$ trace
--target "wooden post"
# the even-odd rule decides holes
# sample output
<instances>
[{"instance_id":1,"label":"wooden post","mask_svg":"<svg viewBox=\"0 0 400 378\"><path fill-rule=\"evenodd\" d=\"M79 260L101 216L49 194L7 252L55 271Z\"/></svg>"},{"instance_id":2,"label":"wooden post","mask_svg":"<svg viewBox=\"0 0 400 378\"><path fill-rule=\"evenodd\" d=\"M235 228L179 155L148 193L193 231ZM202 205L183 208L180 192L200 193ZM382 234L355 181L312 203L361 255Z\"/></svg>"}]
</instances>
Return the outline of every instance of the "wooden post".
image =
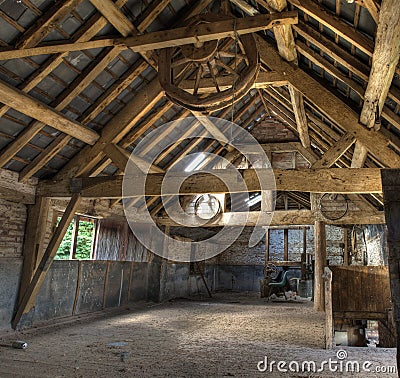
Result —
<instances>
[{"instance_id":1,"label":"wooden post","mask_svg":"<svg viewBox=\"0 0 400 378\"><path fill-rule=\"evenodd\" d=\"M79 230L79 225L80 219L79 215L76 215L74 218L73 233L73 237L71 242L70 255L70 259L75 259L76 257L76 252L77 242Z\"/></svg>"},{"instance_id":2,"label":"wooden post","mask_svg":"<svg viewBox=\"0 0 400 378\"><path fill-rule=\"evenodd\" d=\"M322 221L316 221L314 226L315 242L315 255L314 278L314 309L317 311L324 311L325 304L324 297L324 282L322 278L324 272L324 268L326 264L326 240L325 223Z\"/></svg>"},{"instance_id":3,"label":"wooden post","mask_svg":"<svg viewBox=\"0 0 400 378\"><path fill-rule=\"evenodd\" d=\"M63 215L57 228L50 241L42 258L30 283L20 300L16 312L12 321L12 326L14 330L17 327L22 315L30 310L34 303L38 292L54 259L58 248L79 205L81 200L81 195L77 193L72 196L72 197Z\"/></svg>"},{"instance_id":4,"label":"wooden post","mask_svg":"<svg viewBox=\"0 0 400 378\"><path fill-rule=\"evenodd\" d=\"M332 299L332 271L328 267L324 267L324 275L323 277L325 285L325 304L324 309L325 307L325 349L333 349L333 334L334 330L333 325Z\"/></svg>"},{"instance_id":5,"label":"wooden post","mask_svg":"<svg viewBox=\"0 0 400 378\"><path fill-rule=\"evenodd\" d=\"M393 313L395 321L397 334L397 368L400 372L400 169L385 169L381 171L382 181L385 217L387 226L387 235L388 257L389 274L391 294L391 298L393 306Z\"/></svg>"},{"instance_id":6,"label":"wooden post","mask_svg":"<svg viewBox=\"0 0 400 378\"><path fill-rule=\"evenodd\" d=\"M23 252L24 259L19 291L18 302L22 300L23 295L29 286L38 264L38 261L41 257L43 250L43 244L46 231L47 219L50 202L50 198L41 197L37 197L36 204L28 207L28 216L25 230L26 234L24 243Z\"/></svg>"},{"instance_id":7,"label":"wooden post","mask_svg":"<svg viewBox=\"0 0 400 378\"><path fill-rule=\"evenodd\" d=\"M349 231L347 228L343 228L343 264L344 266L348 266L349 264L349 250L348 241Z\"/></svg>"},{"instance_id":8,"label":"wooden post","mask_svg":"<svg viewBox=\"0 0 400 378\"><path fill-rule=\"evenodd\" d=\"M288 241L288 231L289 231L286 227L284 230L284 253L283 260L285 261L289 261Z\"/></svg>"},{"instance_id":9,"label":"wooden post","mask_svg":"<svg viewBox=\"0 0 400 378\"><path fill-rule=\"evenodd\" d=\"M307 228L303 228L303 251L301 255L301 280L305 280L308 278L306 277L307 271L307 247Z\"/></svg>"},{"instance_id":10,"label":"wooden post","mask_svg":"<svg viewBox=\"0 0 400 378\"><path fill-rule=\"evenodd\" d=\"M269 255L270 239L270 232L269 228L266 228L266 241L265 245L266 245L265 263L266 265L269 261Z\"/></svg>"}]
</instances>

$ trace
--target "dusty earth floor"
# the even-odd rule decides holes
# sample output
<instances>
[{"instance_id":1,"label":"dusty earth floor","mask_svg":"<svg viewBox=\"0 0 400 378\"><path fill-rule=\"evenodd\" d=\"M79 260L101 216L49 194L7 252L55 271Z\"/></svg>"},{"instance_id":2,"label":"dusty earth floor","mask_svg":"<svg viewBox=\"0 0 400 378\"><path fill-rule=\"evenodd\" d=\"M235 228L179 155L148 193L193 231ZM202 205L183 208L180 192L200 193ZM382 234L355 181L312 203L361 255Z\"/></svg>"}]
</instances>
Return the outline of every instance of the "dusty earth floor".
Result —
<instances>
[{"instance_id":1,"label":"dusty earth floor","mask_svg":"<svg viewBox=\"0 0 400 378\"><path fill-rule=\"evenodd\" d=\"M216 294L213 299L189 300L178 300L161 304L144 303L117 315L108 313L79 319L74 321L16 333L10 333L2 338L1 343L6 344L11 340L20 339L29 342L29 348L24 351L0 346L0 377L228 377L338 377L342 376L375 377L393 377L397 374L356 373L348 374L330 372L327 366L322 373L294 372L279 373L275 367L273 371L258 372L257 363L263 359L291 362L314 361L318 364L330 358L337 361L338 348L332 351L322 350L324 341L324 317L313 311L311 302L295 303L268 303L256 294L233 294ZM347 348L348 358L342 361L372 361L372 370L377 366L395 366L395 349ZM123 346L108 346L114 342L122 342ZM297 369L294 363L291 368Z\"/></svg>"}]
</instances>

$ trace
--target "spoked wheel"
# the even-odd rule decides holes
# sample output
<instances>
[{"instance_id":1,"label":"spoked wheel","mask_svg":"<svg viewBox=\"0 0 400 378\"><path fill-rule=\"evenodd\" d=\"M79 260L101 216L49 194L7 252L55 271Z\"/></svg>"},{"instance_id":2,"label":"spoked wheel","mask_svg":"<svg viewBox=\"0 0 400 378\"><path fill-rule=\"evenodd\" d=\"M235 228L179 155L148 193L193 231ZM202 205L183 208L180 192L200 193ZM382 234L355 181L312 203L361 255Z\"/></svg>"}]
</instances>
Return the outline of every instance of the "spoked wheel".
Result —
<instances>
[{"instance_id":1,"label":"spoked wheel","mask_svg":"<svg viewBox=\"0 0 400 378\"><path fill-rule=\"evenodd\" d=\"M257 47L254 36L250 33L245 35L229 37L218 40L209 41L161 49L159 55L159 81L167 97L175 103L191 110L205 112L221 109L230 105L244 96L252 87L256 79L259 69L259 63ZM224 20L231 17L215 14L198 15L191 19L188 24L192 26L196 25Z\"/></svg>"},{"instance_id":2,"label":"spoked wheel","mask_svg":"<svg viewBox=\"0 0 400 378\"><path fill-rule=\"evenodd\" d=\"M273 280L277 278L279 272L277 267L273 263L269 262L265 265L264 270L264 276L265 278L269 278Z\"/></svg>"}]
</instances>

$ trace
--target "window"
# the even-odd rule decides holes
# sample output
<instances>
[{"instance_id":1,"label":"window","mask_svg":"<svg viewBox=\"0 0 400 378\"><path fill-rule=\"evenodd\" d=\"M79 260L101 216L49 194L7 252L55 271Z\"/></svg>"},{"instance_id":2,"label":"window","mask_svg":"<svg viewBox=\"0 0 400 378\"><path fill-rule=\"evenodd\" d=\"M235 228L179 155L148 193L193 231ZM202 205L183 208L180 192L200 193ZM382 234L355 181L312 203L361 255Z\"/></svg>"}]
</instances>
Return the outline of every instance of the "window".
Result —
<instances>
[{"instance_id":1,"label":"window","mask_svg":"<svg viewBox=\"0 0 400 378\"><path fill-rule=\"evenodd\" d=\"M91 259L93 256L96 228L96 219L76 215L70 224L64 237L58 249L55 259ZM57 218L57 225L61 218L61 214Z\"/></svg>"}]
</instances>

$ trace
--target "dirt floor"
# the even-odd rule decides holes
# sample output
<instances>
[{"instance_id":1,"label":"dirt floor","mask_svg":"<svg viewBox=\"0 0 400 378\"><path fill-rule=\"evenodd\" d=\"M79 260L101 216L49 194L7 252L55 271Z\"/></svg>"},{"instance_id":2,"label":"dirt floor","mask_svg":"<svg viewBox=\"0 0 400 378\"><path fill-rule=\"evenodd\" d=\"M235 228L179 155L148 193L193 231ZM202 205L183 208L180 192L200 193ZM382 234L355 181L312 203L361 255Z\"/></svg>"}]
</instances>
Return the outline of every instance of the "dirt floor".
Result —
<instances>
[{"instance_id":1,"label":"dirt floor","mask_svg":"<svg viewBox=\"0 0 400 378\"><path fill-rule=\"evenodd\" d=\"M345 352L336 349L329 351L324 350L324 316L313 311L312 302L282 303L267 302L256 294L216 294L213 299L191 300L178 300L161 304L143 303L121 314L103 313L73 321L17 333L10 333L3 337L1 343L6 344L15 339L21 339L29 343L28 349L20 350L0 346L0 377L200 377L337 377L341 376L376 377L395 377L397 374L382 374L361 372L344 374L345 365L333 364L331 368L326 364L323 372L308 372L308 365L304 365L305 372L301 371L302 361L315 361L317 369L323 360L338 361L344 352L349 355L341 361L357 361L361 367L364 361L371 361L370 370L395 365L395 349L346 348ZM295 360L299 365L299 371L295 362L291 366L292 372L278 372L276 365L269 369L272 360L286 362L280 369L289 369L289 363ZM266 371L258 371L257 364L261 370L265 369L265 356L268 363ZM337 372L331 372L336 366Z\"/></svg>"}]
</instances>

